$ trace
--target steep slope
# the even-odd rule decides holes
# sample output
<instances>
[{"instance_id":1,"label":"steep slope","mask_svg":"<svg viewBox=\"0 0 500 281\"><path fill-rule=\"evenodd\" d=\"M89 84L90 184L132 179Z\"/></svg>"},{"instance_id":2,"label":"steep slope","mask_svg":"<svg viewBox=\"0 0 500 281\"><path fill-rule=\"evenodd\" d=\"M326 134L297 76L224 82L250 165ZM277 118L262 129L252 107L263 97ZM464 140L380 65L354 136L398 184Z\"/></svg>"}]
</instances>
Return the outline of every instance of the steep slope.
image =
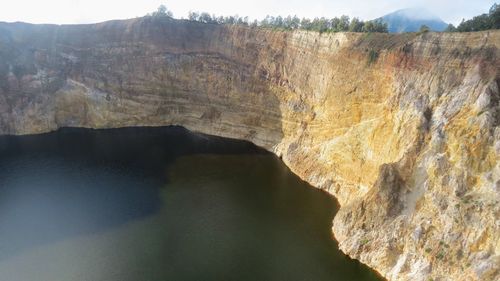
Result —
<instances>
[{"instance_id":1,"label":"steep slope","mask_svg":"<svg viewBox=\"0 0 500 281\"><path fill-rule=\"evenodd\" d=\"M500 266L499 220L500 198L499 59L500 31L460 34L322 34L301 31L287 32L147 18L90 25L57 26L53 25L0 24L0 134L29 134L45 132L64 126L103 128L134 126L182 125L195 131L252 141L279 155L292 170L304 179L336 196L342 207L333 223L333 230L342 250L372 267L391 280L497 280Z\"/></svg>"},{"instance_id":2,"label":"steep slope","mask_svg":"<svg viewBox=\"0 0 500 281\"><path fill-rule=\"evenodd\" d=\"M389 32L393 33L408 32L415 32L419 31L421 26L424 25L428 26L432 31L444 31L448 25L442 20L425 9L421 8L409 8L396 11L379 18L384 22L388 24Z\"/></svg>"}]
</instances>

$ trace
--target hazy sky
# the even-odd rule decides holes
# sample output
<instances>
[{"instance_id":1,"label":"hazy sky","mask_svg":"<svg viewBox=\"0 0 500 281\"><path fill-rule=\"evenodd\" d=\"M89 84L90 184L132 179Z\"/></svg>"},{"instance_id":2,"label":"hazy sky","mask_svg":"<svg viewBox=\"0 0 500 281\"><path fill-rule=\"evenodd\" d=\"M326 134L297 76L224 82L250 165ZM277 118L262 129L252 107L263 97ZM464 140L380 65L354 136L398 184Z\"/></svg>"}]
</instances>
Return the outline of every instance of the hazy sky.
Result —
<instances>
[{"instance_id":1,"label":"hazy sky","mask_svg":"<svg viewBox=\"0 0 500 281\"><path fill-rule=\"evenodd\" d=\"M375 18L398 9L410 7L425 7L445 21L456 24L460 22L462 18L468 18L486 12L497 1L493 0L341 0L248 0L244 1L230 0L172 0L168 1L154 0L49 0L0 0L2 2L0 10L0 21L22 21L34 23L54 23L65 24L98 22L113 19L121 19L142 16L154 10L161 4L165 4L174 14L176 18L187 17L188 10L205 11L219 15L232 15L236 14L260 19L267 15L297 15L301 17L332 17L344 14L361 18L366 20Z\"/></svg>"}]
</instances>

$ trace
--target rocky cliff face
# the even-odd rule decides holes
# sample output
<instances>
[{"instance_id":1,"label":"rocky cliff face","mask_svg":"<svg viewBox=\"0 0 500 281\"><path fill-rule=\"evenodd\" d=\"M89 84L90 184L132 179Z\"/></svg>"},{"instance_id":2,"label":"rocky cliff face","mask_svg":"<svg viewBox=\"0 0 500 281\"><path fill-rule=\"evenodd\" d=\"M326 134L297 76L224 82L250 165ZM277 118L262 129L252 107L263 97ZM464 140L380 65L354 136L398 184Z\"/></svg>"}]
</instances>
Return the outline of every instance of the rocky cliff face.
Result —
<instances>
[{"instance_id":1,"label":"rocky cliff face","mask_svg":"<svg viewBox=\"0 0 500 281\"><path fill-rule=\"evenodd\" d=\"M500 264L500 164L499 59L500 31L460 34L322 34L301 31L287 32L147 18L90 25L59 26L0 23L0 134L30 134L51 131L63 126L98 128L137 126L182 125L194 131L249 140L278 154L295 173L319 188L325 189L338 198L341 208L333 223L333 231L343 251L377 270L391 280L498 280Z\"/></svg>"}]
</instances>

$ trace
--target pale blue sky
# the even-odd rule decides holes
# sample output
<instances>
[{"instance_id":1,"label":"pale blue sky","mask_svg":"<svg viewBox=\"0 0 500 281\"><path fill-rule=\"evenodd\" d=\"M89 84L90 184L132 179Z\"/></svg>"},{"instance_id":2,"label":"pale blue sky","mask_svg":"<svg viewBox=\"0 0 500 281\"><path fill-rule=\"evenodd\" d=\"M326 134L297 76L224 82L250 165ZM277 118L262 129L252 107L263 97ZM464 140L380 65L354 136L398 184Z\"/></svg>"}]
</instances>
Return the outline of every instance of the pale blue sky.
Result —
<instances>
[{"instance_id":1,"label":"pale blue sky","mask_svg":"<svg viewBox=\"0 0 500 281\"><path fill-rule=\"evenodd\" d=\"M214 0L210 1L194 0L173 0L169 1L155 0L137 0L133 1L117 0L1 0L0 21L22 21L36 23L91 23L114 19L121 19L142 16L156 9L160 4L164 4L171 10L177 18L186 17L189 10L205 11L219 15L232 15L236 14L260 19L267 15L297 15L301 17L332 17L346 14L352 17L356 16L366 20L375 18L398 9L409 7L424 7L444 20L456 24L460 22L462 18L469 18L487 11L496 0L357 0L248 0L244 1L228 0Z\"/></svg>"}]
</instances>

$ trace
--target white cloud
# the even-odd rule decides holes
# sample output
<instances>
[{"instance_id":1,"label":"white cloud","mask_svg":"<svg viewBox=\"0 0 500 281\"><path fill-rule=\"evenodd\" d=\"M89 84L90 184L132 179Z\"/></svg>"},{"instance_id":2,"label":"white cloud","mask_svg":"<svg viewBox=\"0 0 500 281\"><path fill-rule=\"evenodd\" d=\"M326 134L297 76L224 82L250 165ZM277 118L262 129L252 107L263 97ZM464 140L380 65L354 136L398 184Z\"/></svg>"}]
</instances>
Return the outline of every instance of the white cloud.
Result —
<instances>
[{"instance_id":1,"label":"white cloud","mask_svg":"<svg viewBox=\"0 0 500 281\"><path fill-rule=\"evenodd\" d=\"M488 11L494 0L356 0L248 0L244 1L218 0L207 1L195 0L173 0L169 1L153 0L130 1L118 0L2 0L0 12L0 21L23 21L37 23L85 23L98 22L113 19L121 19L142 16L154 10L163 3L173 11L175 17L186 17L189 10L204 11L220 15L232 15L237 14L254 18L262 18L266 15L297 15L301 17L332 17L344 14L355 16L365 19L372 19L401 8L423 6L446 21L458 24L462 18L468 18Z\"/></svg>"}]
</instances>

